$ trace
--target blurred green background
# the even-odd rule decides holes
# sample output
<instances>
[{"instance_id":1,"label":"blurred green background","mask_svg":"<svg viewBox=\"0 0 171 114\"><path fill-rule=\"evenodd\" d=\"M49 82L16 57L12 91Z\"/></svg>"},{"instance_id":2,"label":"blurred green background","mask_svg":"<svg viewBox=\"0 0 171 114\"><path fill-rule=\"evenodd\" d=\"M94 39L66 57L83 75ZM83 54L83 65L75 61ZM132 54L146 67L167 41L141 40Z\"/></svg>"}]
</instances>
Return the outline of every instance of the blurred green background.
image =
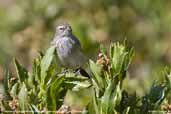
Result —
<instances>
[{"instance_id":1,"label":"blurred green background","mask_svg":"<svg viewBox=\"0 0 171 114\"><path fill-rule=\"evenodd\" d=\"M125 82L126 88L141 87L137 91L140 93L146 90L149 83L152 80L160 78L160 73L164 66L171 64L171 0L0 0L0 79L2 83L2 76L3 68L8 67L13 73L12 58L16 57L27 69L31 69L32 60L37 56L38 52L47 49L50 45L50 43L53 38L56 24L61 21L66 21L71 24L75 35L78 37L81 42L84 51L87 57L92 58L96 58L99 48L99 44L107 45L110 41L122 41L126 38L128 40L129 44L135 47L135 56L129 70L129 78Z\"/></svg>"}]
</instances>

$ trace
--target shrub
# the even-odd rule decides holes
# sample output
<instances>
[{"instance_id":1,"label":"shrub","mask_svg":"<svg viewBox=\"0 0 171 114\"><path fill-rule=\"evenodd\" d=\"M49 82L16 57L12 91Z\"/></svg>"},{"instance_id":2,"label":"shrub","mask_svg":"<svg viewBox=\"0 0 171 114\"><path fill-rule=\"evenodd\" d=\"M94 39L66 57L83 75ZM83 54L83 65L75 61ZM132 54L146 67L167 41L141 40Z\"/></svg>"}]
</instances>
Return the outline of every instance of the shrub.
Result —
<instances>
[{"instance_id":1,"label":"shrub","mask_svg":"<svg viewBox=\"0 0 171 114\"><path fill-rule=\"evenodd\" d=\"M112 43L110 46L109 52L103 51L106 49L101 49L101 53L100 53L96 62L89 60L89 68L90 72L89 74L89 78L76 74L71 71L64 73L60 73L56 74L56 67L54 59L55 53L55 47L50 47L45 54L40 53L38 57L34 60L32 69L32 73L28 72L16 59L14 61L17 73L17 78L11 78L9 73L7 70L4 74L4 84L5 92L1 101L1 112L6 113L12 112L19 113L18 111L22 111L22 113L28 113L27 110L31 113L48 113L48 111L52 111L49 113L61 113L61 110L70 113L71 109L63 104L64 98L68 90L75 91L79 91L82 89L91 88L93 91L92 98L88 104L86 105L84 110L86 110L81 113L92 114L139 114L148 113L150 114L155 112L160 113L162 109L162 104L164 100L166 103L170 103L171 81L171 71L168 67L164 69L164 74L165 80L158 82L154 81L149 92L142 97L138 96L135 94L131 94L123 88L124 79L127 75L128 69L134 54L134 49L129 47L128 47L126 43L122 44L118 43Z\"/></svg>"}]
</instances>

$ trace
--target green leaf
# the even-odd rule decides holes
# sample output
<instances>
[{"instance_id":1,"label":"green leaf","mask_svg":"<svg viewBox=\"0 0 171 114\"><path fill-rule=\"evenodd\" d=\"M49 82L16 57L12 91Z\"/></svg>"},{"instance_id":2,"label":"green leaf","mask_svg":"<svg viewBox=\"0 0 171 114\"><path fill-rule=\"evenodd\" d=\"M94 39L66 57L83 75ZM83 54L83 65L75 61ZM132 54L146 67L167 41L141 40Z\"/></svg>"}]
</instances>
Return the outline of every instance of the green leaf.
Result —
<instances>
[{"instance_id":1,"label":"green leaf","mask_svg":"<svg viewBox=\"0 0 171 114\"><path fill-rule=\"evenodd\" d=\"M10 91L10 93L13 98L17 98L17 97L19 90L19 83L15 83L12 87Z\"/></svg>"},{"instance_id":2,"label":"green leaf","mask_svg":"<svg viewBox=\"0 0 171 114\"><path fill-rule=\"evenodd\" d=\"M167 97L168 103L171 103L171 94L168 93L171 93L171 69L167 67L166 66L164 70L165 84L166 87L165 94Z\"/></svg>"},{"instance_id":3,"label":"green leaf","mask_svg":"<svg viewBox=\"0 0 171 114\"><path fill-rule=\"evenodd\" d=\"M33 114L39 114L40 113L39 109L34 105L32 104L31 103L30 108Z\"/></svg>"},{"instance_id":4,"label":"green leaf","mask_svg":"<svg viewBox=\"0 0 171 114\"><path fill-rule=\"evenodd\" d=\"M41 73L40 75L41 69L40 65L42 57L38 56L40 57L36 58L33 62L33 64L32 73L33 71L32 75L35 79L36 82L40 83L41 79Z\"/></svg>"},{"instance_id":5,"label":"green leaf","mask_svg":"<svg viewBox=\"0 0 171 114\"><path fill-rule=\"evenodd\" d=\"M5 70L4 75L4 84L3 82L4 86L4 89L5 95L9 97L10 96L9 93L9 82L10 78L9 71L7 70Z\"/></svg>"},{"instance_id":6,"label":"green leaf","mask_svg":"<svg viewBox=\"0 0 171 114\"><path fill-rule=\"evenodd\" d=\"M133 57L134 53L134 49L132 48L129 49L127 46L119 44L120 43L112 43L110 47L110 59L112 66L112 76L119 76L119 79L120 81L124 79L125 75L126 72Z\"/></svg>"},{"instance_id":7,"label":"green leaf","mask_svg":"<svg viewBox=\"0 0 171 114\"><path fill-rule=\"evenodd\" d=\"M171 92L171 68L170 70L167 66L164 70L165 79L166 81L166 85L168 89L169 91L169 88Z\"/></svg>"},{"instance_id":8,"label":"green leaf","mask_svg":"<svg viewBox=\"0 0 171 114\"><path fill-rule=\"evenodd\" d=\"M81 81L79 82L84 81L85 81L89 78L85 77L81 76L82 75L77 75L74 73L68 72L70 73L66 73L65 75L66 79L65 77L66 81Z\"/></svg>"},{"instance_id":9,"label":"green leaf","mask_svg":"<svg viewBox=\"0 0 171 114\"><path fill-rule=\"evenodd\" d=\"M30 74L26 82L27 88L29 90L37 87L38 85L38 83L35 79L35 75L32 74L31 76Z\"/></svg>"},{"instance_id":10,"label":"green leaf","mask_svg":"<svg viewBox=\"0 0 171 114\"><path fill-rule=\"evenodd\" d=\"M102 77L102 66L101 65L97 65L91 60L89 61L91 72L92 70L93 76L92 77L95 83L96 86L97 84L98 88L98 90L99 88L102 92L105 87L106 83L104 79Z\"/></svg>"},{"instance_id":11,"label":"green leaf","mask_svg":"<svg viewBox=\"0 0 171 114\"><path fill-rule=\"evenodd\" d=\"M110 51L110 56L112 63L112 67L114 71L115 74L120 73L121 67L124 61L125 55L126 57L127 52L125 52L125 47L124 46L119 44L120 43L113 43L115 44L111 44Z\"/></svg>"},{"instance_id":12,"label":"green leaf","mask_svg":"<svg viewBox=\"0 0 171 114\"><path fill-rule=\"evenodd\" d=\"M105 90L104 94L101 99L101 102L102 110L104 114L108 114L112 112L114 112L115 106L120 103L121 99L121 96L120 83L115 87L114 88L114 83L111 81L113 80L111 80L108 85L106 89Z\"/></svg>"},{"instance_id":13,"label":"green leaf","mask_svg":"<svg viewBox=\"0 0 171 114\"><path fill-rule=\"evenodd\" d=\"M91 87L91 85L89 81L80 82L76 81L70 83L75 84L75 86L71 89L74 91L78 91L82 89L85 89Z\"/></svg>"},{"instance_id":14,"label":"green leaf","mask_svg":"<svg viewBox=\"0 0 171 114\"><path fill-rule=\"evenodd\" d=\"M132 61L133 58L135 54L135 51L133 47L129 50L128 59L126 65L126 70L127 70L129 66Z\"/></svg>"},{"instance_id":15,"label":"green leaf","mask_svg":"<svg viewBox=\"0 0 171 114\"><path fill-rule=\"evenodd\" d=\"M87 79L89 78L81 76L77 75L77 76L73 73L67 73L65 76L65 83L64 81L65 85L63 85L69 89L72 89L74 91L80 91L78 90L85 88L83 89L88 88L91 86L90 80Z\"/></svg>"},{"instance_id":16,"label":"green leaf","mask_svg":"<svg viewBox=\"0 0 171 114\"><path fill-rule=\"evenodd\" d=\"M92 102L90 102L87 108L88 108L88 114L101 114L100 111L100 107L99 109L100 105L100 104L97 99L95 91L93 93L93 97Z\"/></svg>"},{"instance_id":17,"label":"green leaf","mask_svg":"<svg viewBox=\"0 0 171 114\"><path fill-rule=\"evenodd\" d=\"M28 106L29 102L28 91L26 87L25 83L22 83L21 88L18 95L19 105L22 111L25 111L29 109Z\"/></svg>"},{"instance_id":18,"label":"green leaf","mask_svg":"<svg viewBox=\"0 0 171 114\"><path fill-rule=\"evenodd\" d=\"M129 114L130 108L131 107L127 107L123 112L123 114Z\"/></svg>"},{"instance_id":19,"label":"green leaf","mask_svg":"<svg viewBox=\"0 0 171 114\"><path fill-rule=\"evenodd\" d=\"M121 87L121 83L119 82L116 86L114 91L111 96L112 100L111 104L112 103L111 107L112 106L113 108L117 107L115 106L118 105L120 102L122 98L122 91L120 85Z\"/></svg>"},{"instance_id":20,"label":"green leaf","mask_svg":"<svg viewBox=\"0 0 171 114\"><path fill-rule=\"evenodd\" d=\"M56 71L56 67L54 65L50 65L48 70L47 73L47 74L45 78L45 82L44 80L45 84L47 84L51 78L56 78L56 75L54 75Z\"/></svg>"},{"instance_id":21,"label":"green leaf","mask_svg":"<svg viewBox=\"0 0 171 114\"><path fill-rule=\"evenodd\" d=\"M0 100L0 112L3 114L9 114L9 112L4 112L7 111L12 111L11 107L9 106L8 102L7 102L4 100Z\"/></svg>"},{"instance_id":22,"label":"green leaf","mask_svg":"<svg viewBox=\"0 0 171 114\"><path fill-rule=\"evenodd\" d=\"M19 62L15 59L14 61L17 73L17 75L19 79L20 83L25 82L28 77L28 72L23 66L19 64Z\"/></svg>"},{"instance_id":23,"label":"green leaf","mask_svg":"<svg viewBox=\"0 0 171 114\"><path fill-rule=\"evenodd\" d=\"M40 66L41 66L41 82L44 84L45 79L47 75L47 72L50 66L54 56L55 49L54 45L53 47L50 47L47 51L44 57L42 58Z\"/></svg>"},{"instance_id":24,"label":"green leaf","mask_svg":"<svg viewBox=\"0 0 171 114\"><path fill-rule=\"evenodd\" d=\"M57 103L58 101L56 100L58 100L60 95L58 95L62 93L59 93L63 90L62 85L64 81L65 77L64 79L64 76L59 76L61 77L58 77L54 80L52 81L50 85L47 89L47 91L46 100L48 109L53 111L56 110Z\"/></svg>"},{"instance_id":25,"label":"green leaf","mask_svg":"<svg viewBox=\"0 0 171 114\"><path fill-rule=\"evenodd\" d=\"M101 99L101 104L103 113L108 114L108 113L110 109L109 109L111 105L110 102L111 101L112 101L111 97L111 93L112 93L114 88L112 82L113 81L110 81L106 89L105 90L104 94Z\"/></svg>"}]
</instances>

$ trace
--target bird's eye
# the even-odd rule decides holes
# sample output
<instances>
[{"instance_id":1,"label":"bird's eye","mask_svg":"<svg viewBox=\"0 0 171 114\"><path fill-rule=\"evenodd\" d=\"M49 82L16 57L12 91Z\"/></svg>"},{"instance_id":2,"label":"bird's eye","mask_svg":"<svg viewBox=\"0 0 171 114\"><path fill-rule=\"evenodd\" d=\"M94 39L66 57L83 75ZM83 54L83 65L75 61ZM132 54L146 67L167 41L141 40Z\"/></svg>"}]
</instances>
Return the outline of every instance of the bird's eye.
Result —
<instances>
[{"instance_id":1,"label":"bird's eye","mask_svg":"<svg viewBox=\"0 0 171 114\"><path fill-rule=\"evenodd\" d=\"M59 27L59 30L64 30L64 27Z\"/></svg>"}]
</instances>

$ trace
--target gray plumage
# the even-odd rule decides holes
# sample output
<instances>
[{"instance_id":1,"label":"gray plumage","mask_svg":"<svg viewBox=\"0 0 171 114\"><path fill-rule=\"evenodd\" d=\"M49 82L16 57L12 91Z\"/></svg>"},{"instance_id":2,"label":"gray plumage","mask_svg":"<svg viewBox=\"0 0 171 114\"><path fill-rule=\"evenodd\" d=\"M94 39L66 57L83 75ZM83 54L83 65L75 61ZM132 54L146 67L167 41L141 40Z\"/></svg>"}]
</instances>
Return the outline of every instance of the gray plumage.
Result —
<instances>
[{"instance_id":1,"label":"gray plumage","mask_svg":"<svg viewBox=\"0 0 171 114\"><path fill-rule=\"evenodd\" d=\"M66 23L62 23L64 24L61 24L57 26L55 36L53 42L52 40L52 45L53 45L56 47L56 51L58 56L58 58L60 62L64 67L69 68L75 69L81 67L85 62L85 58L82 51L80 42L79 41L72 33L72 29L70 25Z\"/></svg>"}]
</instances>

